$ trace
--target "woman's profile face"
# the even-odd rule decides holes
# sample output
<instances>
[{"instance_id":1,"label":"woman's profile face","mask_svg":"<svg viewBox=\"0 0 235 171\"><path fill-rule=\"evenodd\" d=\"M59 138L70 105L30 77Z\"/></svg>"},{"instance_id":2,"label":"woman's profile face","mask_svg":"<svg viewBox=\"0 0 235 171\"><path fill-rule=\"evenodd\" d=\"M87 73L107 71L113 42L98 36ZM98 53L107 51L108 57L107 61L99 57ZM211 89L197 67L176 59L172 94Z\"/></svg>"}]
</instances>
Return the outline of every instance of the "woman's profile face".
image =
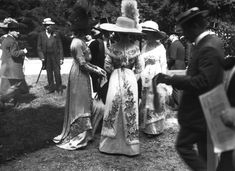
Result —
<instances>
[{"instance_id":1,"label":"woman's profile face","mask_svg":"<svg viewBox=\"0 0 235 171\"><path fill-rule=\"evenodd\" d=\"M119 32L118 35L119 38L122 39L129 39L129 35L130 34L126 33Z\"/></svg>"},{"instance_id":2,"label":"woman's profile face","mask_svg":"<svg viewBox=\"0 0 235 171\"><path fill-rule=\"evenodd\" d=\"M146 40L156 40L156 37L154 32L150 31L146 31L144 32L146 35Z\"/></svg>"}]
</instances>

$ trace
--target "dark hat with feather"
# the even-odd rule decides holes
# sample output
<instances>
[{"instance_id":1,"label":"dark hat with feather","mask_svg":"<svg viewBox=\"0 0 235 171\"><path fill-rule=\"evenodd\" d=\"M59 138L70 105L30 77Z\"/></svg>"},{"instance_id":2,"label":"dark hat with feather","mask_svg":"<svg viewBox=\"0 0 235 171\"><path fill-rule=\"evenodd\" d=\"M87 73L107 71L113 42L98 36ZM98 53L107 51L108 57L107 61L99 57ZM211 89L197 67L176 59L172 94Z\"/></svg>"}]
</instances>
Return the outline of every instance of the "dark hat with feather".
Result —
<instances>
[{"instance_id":1,"label":"dark hat with feather","mask_svg":"<svg viewBox=\"0 0 235 171\"><path fill-rule=\"evenodd\" d=\"M69 21L71 22L71 27L73 31L75 31L83 29L88 29L89 27L89 22L88 13L86 9L82 6L78 4L76 4L72 9L71 13L69 17Z\"/></svg>"}]
</instances>

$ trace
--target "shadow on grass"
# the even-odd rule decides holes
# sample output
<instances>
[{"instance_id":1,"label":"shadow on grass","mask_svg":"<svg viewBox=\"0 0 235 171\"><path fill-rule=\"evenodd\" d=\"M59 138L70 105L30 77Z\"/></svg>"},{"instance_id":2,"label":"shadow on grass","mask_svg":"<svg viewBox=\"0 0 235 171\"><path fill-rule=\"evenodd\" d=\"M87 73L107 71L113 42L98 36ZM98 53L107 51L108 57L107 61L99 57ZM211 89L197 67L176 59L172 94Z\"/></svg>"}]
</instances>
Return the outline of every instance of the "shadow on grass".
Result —
<instances>
[{"instance_id":1,"label":"shadow on grass","mask_svg":"<svg viewBox=\"0 0 235 171\"><path fill-rule=\"evenodd\" d=\"M35 96L35 94L27 93L29 94L24 94L20 95L18 101L19 99L19 103L29 103L38 97Z\"/></svg>"},{"instance_id":2,"label":"shadow on grass","mask_svg":"<svg viewBox=\"0 0 235 171\"><path fill-rule=\"evenodd\" d=\"M64 111L64 107L60 107L51 105L43 105L36 108L26 108L18 110L19 109L14 109L4 113L0 113L0 163L4 163L26 153L32 152L39 149L47 147L52 144L52 140L55 136L59 134L62 128L63 123Z\"/></svg>"}]
</instances>

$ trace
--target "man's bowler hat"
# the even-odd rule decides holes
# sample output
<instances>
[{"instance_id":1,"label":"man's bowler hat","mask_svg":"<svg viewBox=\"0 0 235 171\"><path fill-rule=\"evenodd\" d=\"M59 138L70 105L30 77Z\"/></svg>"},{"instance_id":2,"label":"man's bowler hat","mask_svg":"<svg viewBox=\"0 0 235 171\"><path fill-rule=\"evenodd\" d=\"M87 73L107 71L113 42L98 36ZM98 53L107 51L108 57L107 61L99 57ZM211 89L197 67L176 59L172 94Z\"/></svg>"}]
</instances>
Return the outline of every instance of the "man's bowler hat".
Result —
<instances>
[{"instance_id":1,"label":"man's bowler hat","mask_svg":"<svg viewBox=\"0 0 235 171\"><path fill-rule=\"evenodd\" d=\"M209 11L208 10L204 10L200 11L198 7L194 7L184 12L176 17L176 21L177 25L180 25L193 18L196 16L200 15L204 17L206 17L209 13Z\"/></svg>"}]
</instances>

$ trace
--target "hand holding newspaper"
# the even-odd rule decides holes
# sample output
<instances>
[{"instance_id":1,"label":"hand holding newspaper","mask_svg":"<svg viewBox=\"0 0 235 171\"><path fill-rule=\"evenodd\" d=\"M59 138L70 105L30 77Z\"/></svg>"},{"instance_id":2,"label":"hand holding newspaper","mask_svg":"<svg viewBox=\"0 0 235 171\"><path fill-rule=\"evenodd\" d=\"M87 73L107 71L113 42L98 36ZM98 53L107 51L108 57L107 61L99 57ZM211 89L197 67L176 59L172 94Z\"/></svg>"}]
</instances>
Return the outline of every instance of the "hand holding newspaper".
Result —
<instances>
[{"instance_id":1,"label":"hand holding newspaper","mask_svg":"<svg viewBox=\"0 0 235 171\"><path fill-rule=\"evenodd\" d=\"M215 153L219 153L225 151L235 149L235 129L226 126L222 120L223 116L223 111L225 111L229 108L231 108L227 96L225 92L224 86L225 85L221 84L220 85L216 87L210 91L204 94L199 97L203 110L207 123L211 136L214 146L214 151Z\"/></svg>"}]
</instances>

